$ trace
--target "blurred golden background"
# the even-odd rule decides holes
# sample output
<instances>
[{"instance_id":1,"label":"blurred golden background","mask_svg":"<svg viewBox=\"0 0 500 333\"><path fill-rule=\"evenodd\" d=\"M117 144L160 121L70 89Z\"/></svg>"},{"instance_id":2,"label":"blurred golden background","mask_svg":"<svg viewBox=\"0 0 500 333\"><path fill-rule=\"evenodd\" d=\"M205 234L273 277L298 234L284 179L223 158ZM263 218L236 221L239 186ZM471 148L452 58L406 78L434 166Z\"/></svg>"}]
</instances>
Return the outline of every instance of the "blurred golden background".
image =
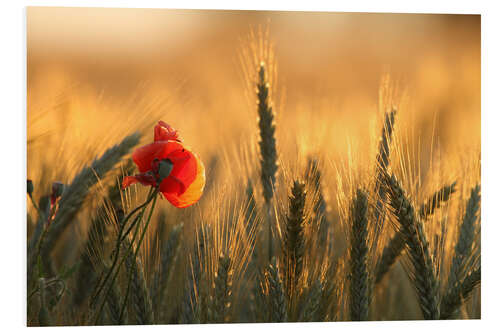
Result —
<instances>
[{"instance_id":1,"label":"blurred golden background","mask_svg":"<svg viewBox=\"0 0 500 333\"><path fill-rule=\"evenodd\" d=\"M233 135L250 136L255 133L256 115L247 87L239 59L250 31L269 30L269 38L274 47L278 76L276 104L279 137L297 127L287 123L299 119L321 127L311 131L317 136L309 138L312 142L328 140L330 145L337 146L338 137L368 135L367 128L379 109L379 88L384 75L390 75L401 97L394 104L406 103L399 114L402 119L408 119L425 144L434 128L441 140L442 150L450 149L458 139L469 145L479 145L480 134L480 15L448 15L243 11L30 7L27 11L28 81L28 139L45 134L57 142L66 129L71 131L70 141L81 139L80 144L103 144L103 138L117 128L131 132L137 124L137 119L149 114L153 124L159 117L180 129L189 143L199 146L207 142L225 146ZM46 113L55 113L56 108L65 119L60 125ZM325 113L328 117L327 123L321 119ZM43 121L39 115L45 110Z\"/></svg>"},{"instance_id":2,"label":"blurred golden background","mask_svg":"<svg viewBox=\"0 0 500 333\"><path fill-rule=\"evenodd\" d=\"M423 200L444 184L458 181L457 202L435 217L442 225L447 218L458 221L471 187L480 181L481 56L480 41L481 19L479 15L399 14L196 10L29 7L27 11L27 94L28 178L33 179L37 193L49 193L52 181L70 182L78 171L107 149L135 131L142 131L144 143L152 141L153 125L162 120L176 128L189 146L200 155L206 166L207 190L191 214L163 205L174 221L183 221L195 216L205 223L230 216L224 209L233 203L226 198L243 197L247 180L259 183L258 133L255 88L255 76L260 60L270 67L273 106L276 113L276 129L279 163L277 187L278 203L286 209L286 197L293 179L301 175L310 155L320 160L323 174L323 187L336 232L341 229L341 217L350 205L349 189L371 183L384 112L395 106L398 110L391 166L416 201ZM389 288L376 298L397 314L381 310L374 319L418 319L419 311L400 266L401 287ZM458 224L450 223L445 253L451 253ZM480 317L480 296L478 292L468 309L470 318ZM334 245L341 249L347 239L338 231ZM81 241L75 233L66 248L76 253L75 241ZM437 222L426 226L435 234L442 232ZM86 232L87 223L70 226L81 233ZM399 306L402 295L411 303ZM388 300L399 304L390 308ZM386 238L393 230L388 225Z\"/></svg>"}]
</instances>

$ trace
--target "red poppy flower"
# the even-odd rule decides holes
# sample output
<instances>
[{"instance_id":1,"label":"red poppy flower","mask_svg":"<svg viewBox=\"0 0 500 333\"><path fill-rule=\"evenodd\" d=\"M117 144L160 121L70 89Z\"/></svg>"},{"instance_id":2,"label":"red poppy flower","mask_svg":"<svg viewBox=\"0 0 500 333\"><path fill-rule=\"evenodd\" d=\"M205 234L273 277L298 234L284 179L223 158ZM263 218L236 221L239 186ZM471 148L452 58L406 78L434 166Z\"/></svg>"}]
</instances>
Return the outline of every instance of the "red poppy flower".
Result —
<instances>
[{"instance_id":1,"label":"red poppy flower","mask_svg":"<svg viewBox=\"0 0 500 333\"><path fill-rule=\"evenodd\" d=\"M197 202L201 196L205 185L205 173L203 164L197 155L191 152L183 143L176 130L161 120L155 127L154 132L154 142L139 148L133 152L132 158L141 173L133 176L128 176L123 179L122 188L125 188L137 182L147 186L158 186L159 181L159 190L170 203L179 208L187 207ZM170 165L169 173L165 178L161 179L160 172L160 162L165 161Z\"/></svg>"}]
</instances>

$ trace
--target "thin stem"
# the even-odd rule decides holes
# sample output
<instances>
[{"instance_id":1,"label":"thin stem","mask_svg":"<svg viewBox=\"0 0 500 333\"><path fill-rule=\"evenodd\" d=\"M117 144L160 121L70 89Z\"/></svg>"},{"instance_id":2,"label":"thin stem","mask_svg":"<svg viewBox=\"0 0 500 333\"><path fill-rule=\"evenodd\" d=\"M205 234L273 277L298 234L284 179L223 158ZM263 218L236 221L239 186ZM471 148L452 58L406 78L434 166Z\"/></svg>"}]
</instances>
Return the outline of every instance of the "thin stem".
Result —
<instances>
[{"instance_id":1,"label":"thin stem","mask_svg":"<svg viewBox=\"0 0 500 333\"><path fill-rule=\"evenodd\" d=\"M102 283L100 285L93 297L90 304L93 304L104 287L117 263L119 256L120 249L120 245L124 238L122 236L125 225L132 215L136 213L139 209L144 208L144 210L137 216L132 225L135 225L136 221L140 220L148 203L152 200L153 196L159 191L156 190L152 196L152 189L150 189L147 200L142 204L132 210L123 220L120 224L117 240L114 253L116 253L112 264ZM126 233L126 236L130 232L130 228Z\"/></svg>"},{"instance_id":2,"label":"thin stem","mask_svg":"<svg viewBox=\"0 0 500 333\"><path fill-rule=\"evenodd\" d=\"M146 232L150 223L151 219L155 206L157 198L155 195L145 226L143 230L134 254L133 262L136 262L137 258L137 255L139 251ZM128 280L128 284L126 293L120 314L120 320L122 319L127 302L128 296L130 291L130 287L132 278L132 270L130 270ZM132 247L132 242L131 245Z\"/></svg>"},{"instance_id":3,"label":"thin stem","mask_svg":"<svg viewBox=\"0 0 500 333\"><path fill-rule=\"evenodd\" d=\"M38 277L41 278L42 276L42 269L41 256L42 246L47 234L54 216L56 212L56 204L52 207L51 207L49 215L43 231L38 242L37 247L36 256L35 256L37 264L38 272Z\"/></svg>"},{"instance_id":4,"label":"thin stem","mask_svg":"<svg viewBox=\"0 0 500 333\"><path fill-rule=\"evenodd\" d=\"M96 300L100 292L101 292L112 273L116 268L110 284L112 286L118 274L120 268L125 260L128 256L132 248L133 242L137 236L138 228L136 228L132 241L126 252L124 256L116 267L118 261L120 245L121 245L122 241L121 233L127 221L133 213L139 210L136 208L125 218L121 228L120 227L119 236L117 240L117 246L115 252L116 254L112 265L99 289L96 293L94 297L94 301ZM142 219L142 215L143 216L148 203L155 198L159 191L157 187L152 194L148 198L145 203L138 207L142 207L142 210L137 217L133 224L137 221ZM111 286L107 292L96 315L95 324L97 324L107 298L111 290Z\"/></svg>"},{"instance_id":5,"label":"thin stem","mask_svg":"<svg viewBox=\"0 0 500 333\"><path fill-rule=\"evenodd\" d=\"M41 212L38 206L33 198L34 197L30 194L28 194L29 197L34 207L39 215L41 215Z\"/></svg>"}]
</instances>

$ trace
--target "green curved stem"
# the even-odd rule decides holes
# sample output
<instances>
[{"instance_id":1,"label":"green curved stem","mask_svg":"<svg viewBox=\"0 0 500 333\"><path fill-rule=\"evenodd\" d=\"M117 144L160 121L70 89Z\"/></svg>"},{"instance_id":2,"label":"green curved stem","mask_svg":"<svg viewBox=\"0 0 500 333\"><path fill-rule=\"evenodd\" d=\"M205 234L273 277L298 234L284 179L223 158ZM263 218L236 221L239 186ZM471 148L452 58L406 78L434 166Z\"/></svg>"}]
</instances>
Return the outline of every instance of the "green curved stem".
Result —
<instances>
[{"instance_id":1,"label":"green curved stem","mask_svg":"<svg viewBox=\"0 0 500 333\"><path fill-rule=\"evenodd\" d=\"M136 238L138 233L138 228L136 228L131 244L127 250L125 254L119 263L118 262L120 248L124 238L122 234L126 223L135 212L142 208L142 210L131 225L134 225L141 220L148 205L153 199L156 203L156 198L159 191L156 188L153 193L149 195L149 196L145 203L137 207L127 215L122 224L120 228L115 250L115 255L113 263L108 272L104 280L97 291L91 304L96 300L97 300L98 296L103 289L110 277L113 272L114 272L110 285L100 306L97 312L95 320L95 324L97 324L103 309L104 305L109 294L111 290L111 286L114 282L118 274L119 270L123 263L130 253L132 245ZM127 234L131 231L130 227L126 234Z\"/></svg>"},{"instance_id":2,"label":"green curved stem","mask_svg":"<svg viewBox=\"0 0 500 333\"><path fill-rule=\"evenodd\" d=\"M133 261L136 262L138 253L151 220L152 214L154 210L156 202L157 196L155 196L144 228L135 251ZM121 311L120 312L120 320L122 320L128 297L130 289L132 277L132 270L130 270L128 278L127 289L122 307ZM132 248L132 242L131 244L130 248L131 246Z\"/></svg>"}]
</instances>

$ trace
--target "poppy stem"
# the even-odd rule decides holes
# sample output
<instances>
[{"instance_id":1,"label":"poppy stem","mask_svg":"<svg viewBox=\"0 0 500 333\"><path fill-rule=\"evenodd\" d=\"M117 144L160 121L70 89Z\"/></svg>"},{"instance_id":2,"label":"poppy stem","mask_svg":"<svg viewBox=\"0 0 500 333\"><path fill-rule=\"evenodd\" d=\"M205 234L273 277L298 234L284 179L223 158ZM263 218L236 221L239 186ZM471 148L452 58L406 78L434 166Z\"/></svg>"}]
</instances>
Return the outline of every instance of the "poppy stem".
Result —
<instances>
[{"instance_id":1,"label":"poppy stem","mask_svg":"<svg viewBox=\"0 0 500 333\"><path fill-rule=\"evenodd\" d=\"M120 243L124 241L125 239L129 234L133 228L137 223L139 220L140 219L135 219L125 233L121 236L120 241ZM148 202L144 204L140 206L139 207L141 208L146 206L146 205L150 203ZM156 194L154 197L156 198Z\"/></svg>"},{"instance_id":2,"label":"poppy stem","mask_svg":"<svg viewBox=\"0 0 500 333\"><path fill-rule=\"evenodd\" d=\"M119 221L119 227L117 240L114 253L115 253L112 264L102 283L100 283L90 303L91 306L96 301L98 296L104 287L117 263L119 255L120 249L120 245L124 239L122 236L124 228L126 223L130 218L134 214L140 209L145 207L152 199L152 188L148 194L147 200L142 204L135 208L121 221ZM135 222L141 218L144 212L144 211L137 216L132 225L135 225ZM128 230L127 232L127 233L131 230Z\"/></svg>"},{"instance_id":3,"label":"poppy stem","mask_svg":"<svg viewBox=\"0 0 500 333\"><path fill-rule=\"evenodd\" d=\"M115 253L115 255L112 266L110 268L107 274L96 293L92 302L93 303L97 298L109 279L114 270L115 271L110 283L110 287L109 287L97 312L95 320L95 324L97 324L103 309L105 303L109 294L112 289L112 286L118 274L120 268L124 262L131 252L133 243L137 236L139 228L136 228L133 238L125 254L122 258L118 264L119 250L122 243L125 238L121 236L124 228L125 224L132 215L136 212L142 208L142 210L132 224L132 226L136 225L137 221L141 220L144 213L148 204L155 198L154 202L156 202L156 198L159 191L157 187L144 203L137 207L127 215L128 216L124 219L118 235ZM126 234L127 234L131 231L130 227Z\"/></svg>"},{"instance_id":4,"label":"poppy stem","mask_svg":"<svg viewBox=\"0 0 500 333\"><path fill-rule=\"evenodd\" d=\"M29 197L32 203L32 204L37 212L39 216L40 215L42 214L37 204L32 195L33 194L28 194Z\"/></svg>"},{"instance_id":5,"label":"poppy stem","mask_svg":"<svg viewBox=\"0 0 500 333\"><path fill-rule=\"evenodd\" d=\"M36 255L35 257L37 261L38 276L39 278L43 277L42 261L41 254L44 241L46 237L52 221L57 210L55 205L51 207L47 221L43 226L43 230L42 235L41 235L37 245Z\"/></svg>"},{"instance_id":6,"label":"poppy stem","mask_svg":"<svg viewBox=\"0 0 500 333\"><path fill-rule=\"evenodd\" d=\"M136 247L134 255L133 262L136 262L138 253L142 244L146 232L150 223L157 199L157 195L155 195L153 201L150 211L143 230L137 246ZM120 321L122 320L124 312L126 307L127 301L130 291L133 270L130 270L128 278L127 289L122 307L120 313ZM138 230L140 226L137 226L139 227L135 230Z\"/></svg>"}]
</instances>

